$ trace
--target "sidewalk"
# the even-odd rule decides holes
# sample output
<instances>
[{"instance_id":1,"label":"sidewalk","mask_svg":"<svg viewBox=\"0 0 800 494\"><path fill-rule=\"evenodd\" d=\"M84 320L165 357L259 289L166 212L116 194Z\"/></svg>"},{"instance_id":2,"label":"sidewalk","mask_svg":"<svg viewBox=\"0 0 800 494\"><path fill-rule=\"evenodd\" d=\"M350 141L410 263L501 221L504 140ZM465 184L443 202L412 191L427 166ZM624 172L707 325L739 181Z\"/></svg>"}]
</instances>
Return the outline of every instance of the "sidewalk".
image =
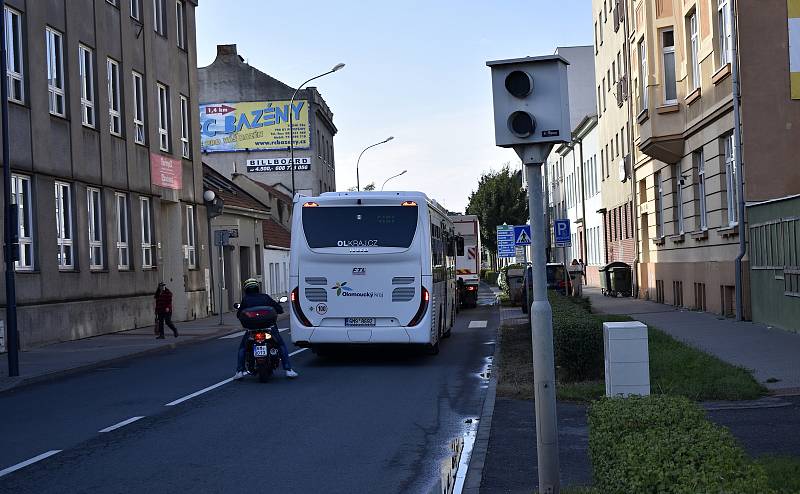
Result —
<instances>
[{"instance_id":1,"label":"sidewalk","mask_svg":"<svg viewBox=\"0 0 800 494\"><path fill-rule=\"evenodd\" d=\"M689 311L671 306L638 299L604 297L597 288L584 287L583 294L590 299L594 312L629 315L635 319L658 328L677 339L713 355L727 362L752 370L755 379L777 394L787 394L800 392L800 333L795 333L752 322L738 322L711 313Z\"/></svg>"},{"instance_id":2,"label":"sidewalk","mask_svg":"<svg viewBox=\"0 0 800 494\"><path fill-rule=\"evenodd\" d=\"M176 323L180 337L174 338L169 328L165 328L165 339L155 339L154 325L131 330L66 342L56 343L19 353L20 376L12 378L8 377L8 353L0 355L0 393L17 387L93 368L107 365L112 362L136 357L216 338L242 329L233 312L223 315L223 325L219 325L219 316ZM283 313L278 320L283 320L289 316Z\"/></svg>"}]
</instances>

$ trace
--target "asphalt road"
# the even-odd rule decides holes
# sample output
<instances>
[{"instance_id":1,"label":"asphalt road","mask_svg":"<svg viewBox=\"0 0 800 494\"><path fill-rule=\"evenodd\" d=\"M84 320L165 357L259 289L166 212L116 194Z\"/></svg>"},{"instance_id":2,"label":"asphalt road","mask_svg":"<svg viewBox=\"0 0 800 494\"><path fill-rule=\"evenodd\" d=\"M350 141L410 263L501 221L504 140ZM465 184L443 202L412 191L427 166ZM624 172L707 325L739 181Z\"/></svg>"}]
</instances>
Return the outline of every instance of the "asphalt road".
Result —
<instances>
[{"instance_id":1,"label":"asphalt road","mask_svg":"<svg viewBox=\"0 0 800 494\"><path fill-rule=\"evenodd\" d=\"M280 374L264 385L252 377L242 382L228 382L234 371L238 338L221 339L180 348L173 352L150 356L0 395L0 492L28 493L133 492L215 492L276 491L292 493L427 492L441 477L441 466L450 457L452 440L463 436L468 420L479 416L487 382L480 375L493 351L498 312L490 306L461 312L451 338L444 341L439 356L406 350L356 352L321 358L303 350L292 358L301 377L291 382ZM4 475L3 470L52 451L58 453ZM217 384L216 388L172 405L167 405ZM142 417L108 432L99 432L137 417ZM486 327L469 327L471 321L487 321Z\"/></svg>"}]
</instances>

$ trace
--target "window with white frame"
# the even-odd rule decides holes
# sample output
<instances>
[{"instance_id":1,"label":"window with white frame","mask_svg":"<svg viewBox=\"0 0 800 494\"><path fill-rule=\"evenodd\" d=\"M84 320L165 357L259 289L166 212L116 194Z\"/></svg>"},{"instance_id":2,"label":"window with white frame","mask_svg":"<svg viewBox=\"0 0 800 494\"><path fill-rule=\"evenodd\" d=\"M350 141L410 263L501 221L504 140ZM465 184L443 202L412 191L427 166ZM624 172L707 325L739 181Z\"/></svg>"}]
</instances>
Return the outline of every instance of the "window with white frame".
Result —
<instances>
[{"instance_id":1,"label":"window with white frame","mask_svg":"<svg viewBox=\"0 0 800 494\"><path fill-rule=\"evenodd\" d=\"M20 103L24 103L24 86L23 63L22 32L22 17L21 13L6 6L4 13L6 50L7 73L8 85L8 100Z\"/></svg>"},{"instance_id":2,"label":"window with white frame","mask_svg":"<svg viewBox=\"0 0 800 494\"><path fill-rule=\"evenodd\" d=\"M89 261L90 269L95 270L104 269L103 223L102 198L100 190L95 188L87 188L89 248Z\"/></svg>"},{"instance_id":3,"label":"window with white frame","mask_svg":"<svg viewBox=\"0 0 800 494\"><path fill-rule=\"evenodd\" d=\"M662 36L663 76L664 95L665 103L677 103L677 86L676 77L675 54L674 30L670 29L662 30Z\"/></svg>"},{"instance_id":4,"label":"window with white frame","mask_svg":"<svg viewBox=\"0 0 800 494\"><path fill-rule=\"evenodd\" d=\"M186 14L185 3L181 0L176 0L176 28L177 46L182 49L186 49Z\"/></svg>"},{"instance_id":5,"label":"window with white frame","mask_svg":"<svg viewBox=\"0 0 800 494\"><path fill-rule=\"evenodd\" d=\"M153 0L154 22L154 28L155 32L162 36L166 36L166 0Z\"/></svg>"},{"instance_id":6,"label":"window with white frame","mask_svg":"<svg viewBox=\"0 0 800 494\"><path fill-rule=\"evenodd\" d=\"M79 74L81 89L81 98L82 124L91 128L95 128L95 100L94 81L93 58L93 50L83 45L79 45Z\"/></svg>"},{"instance_id":7,"label":"window with white frame","mask_svg":"<svg viewBox=\"0 0 800 494\"><path fill-rule=\"evenodd\" d=\"M655 195L656 207L656 229L657 237L662 238L664 235L664 195L663 182L661 172L656 172L654 176L656 197Z\"/></svg>"},{"instance_id":8,"label":"window with white frame","mask_svg":"<svg viewBox=\"0 0 800 494\"><path fill-rule=\"evenodd\" d=\"M729 134L728 136L722 138L724 155L727 201L727 214L729 226L735 226L738 222L738 181L737 176L738 172L736 164L733 135Z\"/></svg>"},{"instance_id":9,"label":"window with white frame","mask_svg":"<svg viewBox=\"0 0 800 494\"><path fill-rule=\"evenodd\" d=\"M159 147L162 151L169 152L170 150L170 142L169 129L170 125L169 104L169 98L168 89L165 85L158 83L157 85L158 99L158 115L159 119L158 123L159 137Z\"/></svg>"},{"instance_id":10,"label":"window with white frame","mask_svg":"<svg viewBox=\"0 0 800 494\"><path fill-rule=\"evenodd\" d=\"M684 180L680 168L680 163L678 163L673 165L674 195L674 203L676 224L675 229L675 234L683 234L685 230L684 227L683 200L683 190Z\"/></svg>"},{"instance_id":11,"label":"window with white frame","mask_svg":"<svg viewBox=\"0 0 800 494\"><path fill-rule=\"evenodd\" d=\"M153 268L153 235L152 216L151 201L149 197L140 197L141 234L142 264L143 269Z\"/></svg>"},{"instance_id":12,"label":"window with white frame","mask_svg":"<svg viewBox=\"0 0 800 494\"><path fill-rule=\"evenodd\" d=\"M647 80L648 72L646 46L644 40L641 40L638 45L639 58L640 62L639 75L640 105L640 111L644 111L647 110L649 102L647 87Z\"/></svg>"},{"instance_id":13,"label":"window with white frame","mask_svg":"<svg viewBox=\"0 0 800 494\"><path fill-rule=\"evenodd\" d=\"M107 62L108 94L109 102L109 124L110 132L114 135L121 136L122 132L121 103L121 98L119 72L119 66L118 62L108 57Z\"/></svg>"},{"instance_id":14,"label":"window with white frame","mask_svg":"<svg viewBox=\"0 0 800 494\"><path fill-rule=\"evenodd\" d=\"M693 165L697 171L697 179L699 210L699 225L701 230L707 230L707 213L706 190L706 182L705 163L702 149L692 152Z\"/></svg>"},{"instance_id":15,"label":"window with white frame","mask_svg":"<svg viewBox=\"0 0 800 494\"><path fill-rule=\"evenodd\" d=\"M690 78L692 91L699 88L701 83L700 75L700 54L697 15L697 11L693 11L687 20L689 37L689 63L688 65L691 71Z\"/></svg>"},{"instance_id":16,"label":"window with white frame","mask_svg":"<svg viewBox=\"0 0 800 494\"><path fill-rule=\"evenodd\" d=\"M134 126L134 141L138 144L144 145L146 142L145 123L145 101L143 77L140 73L133 71L132 74L134 103L134 114L133 118Z\"/></svg>"},{"instance_id":17,"label":"window with white frame","mask_svg":"<svg viewBox=\"0 0 800 494\"><path fill-rule=\"evenodd\" d=\"M55 205L56 227L58 251L58 265L59 269L66 270L74 269L73 244L73 218L72 207L71 184L63 182L55 182Z\"/></svg>"},{"instance_id":18,"label":"window with white frame","mask_svg":"<svg viewBox=\"0 0 800 494\"><path fill-rule=\"evenodd\" d=\"M191 156L189 135L190 131L189 118L189 105L188 98L180 94L181 131L181 139L182 157L189 159Z\"/></svg>"},{"instance_id":19,"label":"window with white frame","mask_svg":"<svg viewBox=\"0 0 800 494\"><path fill-rule=\"evenodd\" d=\"M141 13L142 11L141 0L130 0L130 17L136 20L141 22Z\"/></svg>"},{"instance_id":20,"label":"window with white frame","mask_svg":"<svg viewBox=\"0 0 800 494\"><path fill-rule=\"evenodd\" d=\"M196 242L196 229L195 208L191 205L187 205L186 210L186 234L187 248L188 266L191 270L197 267Z\"/></svg>"},{"instance_id":21,"label":"window with white frame","mask_svg":"<svg viewBox=\"0 0 800 494\"><path fill-rule=\"evenodd\" d=\"M729 0L718 0L717 16L718 22L718 39L720 54L719 58L721 67L731 62L731 55L732 45L731 18L730 13Z\"/></svg>"},{"instance_id":22,"label":"window with white frame","mask_svg":"<svg viewBox=\"0 0 800 494\"><path fill-rule=\"evenodd\" d=\"M126 270L130 268L129 233L129 217L128 198L126 194L122 193L115 193L117 229L117 239L116 246L117 250L118 268L122 270Z\"/></svg>"},{"instance_id":23,"label":"window with white frame","mask_svg":"<svg viewBox=\"0 0 800 494\"><path fill-rule=\"evenodd\" d=\"M61 33L47 26L46 31L46 47L49 102L49 110L51 114L59 116L65 116L65 92L63 58L63 37Z\"/></svg>"},{"instance_id":24,"label":"window with white frame","mask_svg":"<svg viewBox=\"0 0 800 494\"><path fill-rule=\"evenodd\" d=\"M33 258L34 251L33 232L32 198L31 193L31 181L30 177L21 175L12 175L12 188L11 193L13 204L17 205L17 227L19 254L19 260L15 261L15 269L19 271L30 271L34 269Z\"/></svg>"}]
</instances>

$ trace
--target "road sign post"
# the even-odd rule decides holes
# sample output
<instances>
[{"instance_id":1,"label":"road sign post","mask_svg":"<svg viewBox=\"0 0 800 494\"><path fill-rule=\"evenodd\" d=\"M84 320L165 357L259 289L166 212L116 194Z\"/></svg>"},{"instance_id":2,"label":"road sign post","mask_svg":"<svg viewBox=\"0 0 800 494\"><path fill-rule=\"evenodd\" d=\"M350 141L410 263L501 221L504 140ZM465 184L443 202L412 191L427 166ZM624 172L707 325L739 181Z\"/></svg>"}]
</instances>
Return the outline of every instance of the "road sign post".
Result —
<instances>
[{"instance_id":1,"label":"road sign post","mask_svg":"<svg viewBox=\"0 0 800 494\"><path fill-rule=\"evenodd\" d=\"M558 219L554 221L554 234L556 246L562 247L564 261L565 283L565 296L568 292L568 289L570 285L570 276L568 272L567 247L571 247L571 234L570 219Z\"/></svg>"},{"instance_id":2,"label":"road sign post","mask_svg":"<svg viewBox=\"0 0 800 494\"><path fill-rule=\"evenodd\" d=\"M230 241L230 230L216 230L214 233L214 243L217 247L219 252L218 260L219 266L218 284L219 294L218 304L219 320L219 325L224 325L222 305L224 270L224 261L223 252L224 246L229 245Z\"/></svg>"}]
</instances>

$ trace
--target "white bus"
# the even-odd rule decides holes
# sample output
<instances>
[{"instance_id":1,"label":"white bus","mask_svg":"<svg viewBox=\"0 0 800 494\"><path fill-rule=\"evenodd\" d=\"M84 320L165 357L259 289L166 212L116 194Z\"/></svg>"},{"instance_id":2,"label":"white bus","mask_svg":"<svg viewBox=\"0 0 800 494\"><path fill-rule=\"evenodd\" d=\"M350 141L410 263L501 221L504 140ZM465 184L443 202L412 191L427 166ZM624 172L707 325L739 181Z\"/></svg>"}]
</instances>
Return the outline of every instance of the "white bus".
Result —
<instances>
[{"instance_id":1,"label":"white bus","mask_svg":"<svg viewBox=\"0 0 800 494\"><path fill-rule=\"evenodd\" d=\"M431 353L438 353L440 339L449 336L455 318L456 300L455 264L455 237L452 223L443 208L420 192L329 192L317 197L298 197L295 204L292 228L290 269L291 307L290 321L292 341L298 346L319 350L329 346L351 344L424 344Z\"/></svg>"}]
</instances>

